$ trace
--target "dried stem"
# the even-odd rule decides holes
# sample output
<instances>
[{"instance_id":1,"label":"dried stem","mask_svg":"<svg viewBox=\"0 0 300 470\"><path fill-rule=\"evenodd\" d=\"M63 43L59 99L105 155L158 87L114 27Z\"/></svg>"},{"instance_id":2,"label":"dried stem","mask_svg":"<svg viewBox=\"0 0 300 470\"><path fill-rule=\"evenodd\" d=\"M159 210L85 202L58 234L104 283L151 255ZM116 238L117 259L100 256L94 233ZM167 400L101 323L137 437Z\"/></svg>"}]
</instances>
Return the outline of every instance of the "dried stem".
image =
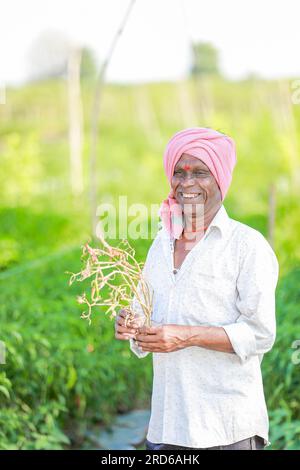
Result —
<instances>
[{"instance_id":1,"label":"dried stem","mask_svg":"<svg viewBox=\"0 0 300 470\"><path fill-rule=\"evenodd\" d=\"M89 299L85 293L77 298L77 302L88 305L88 312L81 313L81 318L88 319L90 324L92 315L95 307L107 306L106 314L111 313L111 319L117 315L117 310L124 308L129 312L126 320L126 324L130 323L138 316L144 316L146 325L150 326L153 303L153 291L143 275L143 271L144 263L138 263L135 257L135 250L132 248L127 240L122 240L119 246L113 247L100 235L101 248L92 248L87 242L83 247L82 258L84 262L84 267L79 273L72 273L69 282L70 286L75 281L80 282L91 278L90 287L90 294ZM109 292L105 298L103 296L103 290L105 287ZM121 249L121 244L125 247Z\"/></svg>"}]
</instances>

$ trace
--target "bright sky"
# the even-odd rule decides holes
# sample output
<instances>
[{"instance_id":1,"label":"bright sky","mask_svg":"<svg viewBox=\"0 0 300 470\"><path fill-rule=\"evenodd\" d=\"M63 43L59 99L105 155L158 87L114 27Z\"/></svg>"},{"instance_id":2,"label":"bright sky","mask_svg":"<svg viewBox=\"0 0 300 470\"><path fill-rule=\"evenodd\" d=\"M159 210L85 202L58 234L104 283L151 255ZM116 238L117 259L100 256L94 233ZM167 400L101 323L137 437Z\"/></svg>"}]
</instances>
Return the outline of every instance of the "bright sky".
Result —
<instances>
[{"instance_id":1,"label":"bright sky","mask_svg":"<svg viewBox=\"0 0 300 470\"><path fill-rule=\"evenodd\" d=\"M238 79L253 71L263 77L300 77L300 28L299 24L300 12L300 0L137 0L125 31L118 44L107 72L108 81L129 82L160 80L174 80L184 77L188 69L189 61L189 43L190 39L210 41L219 49L223 73L229 78ZM17 83L28 77L29 63L29 51L32 43L44 30L56 30L64 33L76 43L87 45L93 49L100 60L104 58L109 48L113 36L129 3L127 0L2 0L0 7L1 26L0 31L0 83Z\"/></svg>"}]
</instances>

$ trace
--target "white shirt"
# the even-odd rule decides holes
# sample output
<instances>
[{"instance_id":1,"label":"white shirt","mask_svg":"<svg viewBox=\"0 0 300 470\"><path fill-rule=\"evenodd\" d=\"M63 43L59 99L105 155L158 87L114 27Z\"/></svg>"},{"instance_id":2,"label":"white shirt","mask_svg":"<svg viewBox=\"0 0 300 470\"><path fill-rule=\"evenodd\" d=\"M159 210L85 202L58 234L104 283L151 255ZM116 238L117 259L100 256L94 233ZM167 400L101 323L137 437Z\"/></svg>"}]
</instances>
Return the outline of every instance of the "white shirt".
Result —
<instances>
[{"instance_id":1,"label":"white shirt","mask_svg":"<svg viewBox=\"0 0 300 470\"><path fill-rule=\"evenodd\" d=\"M221 206L202 239L189 251L176 276L174 272L173 250L174 242L163 226L158 232L148 252L143 272L154 291L153 319L167 324L220 326L224 328L235 352L229 353L216 351L194 346L167 353L153 353L153 386L151 406L151 416L147 436L148 441L198 448L232 444L255 435L261 436L269 446L268 436L269 424L260 366L264 354L272 348L276 337L275 292L279 270L277 258L269 244L260 232L229 217L225 208ZM139 350L134 341L130 339L130 348L140 359L150 353ZM133 300L136 309L140 308Z\"/></svg>"}]
</instances>

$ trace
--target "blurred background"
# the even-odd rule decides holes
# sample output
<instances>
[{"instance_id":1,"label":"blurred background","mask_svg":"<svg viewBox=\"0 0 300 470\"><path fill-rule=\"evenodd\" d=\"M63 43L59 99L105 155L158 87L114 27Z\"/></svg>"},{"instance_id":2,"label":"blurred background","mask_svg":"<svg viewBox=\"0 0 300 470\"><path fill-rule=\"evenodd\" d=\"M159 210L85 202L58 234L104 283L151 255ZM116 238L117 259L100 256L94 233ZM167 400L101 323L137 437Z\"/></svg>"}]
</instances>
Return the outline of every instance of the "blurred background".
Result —
<instances>
[{"instance_id":1,"label":"blurred background","mask_svg":"<svg viewBox=\"0 0 300 470\"><path fill-rule=\"evenodd\" d=\"M129 203L160 204L170 190L161 164L164 147L173 133L185 127L200 126L212 127L233 137L237 145L238 158L231 187L224 204L230 216L259 230L271 243L280 263L280 278L277 290L277 339L272 351L265 355L262 366L266 399L269 411L271 449L300 449L299 359L297 352L300 342L299 304L300 260L299 236L300 230L299 204L300 182L300 122L299 3L295 0L276 1L236 0L202 2L194 0L81 1L11 0L1 4L0 57L0 298L1 340L5 347L5 358L0 365L0 449L142 448L146 423L149 416L152 379L151 355L141 360L130 353L128 343L114 340L114 324L99 310L90 326L81 318L76 296L83 291L83 285L68 285L69 275L65 272L81 270L81 246L94 235L97 205L108 202L118 206L118 197L126 194ZM131 241L138 259L144 261L151 238ZM129 429L140 430L129 438Z\"/></svg>"}]
</instances>

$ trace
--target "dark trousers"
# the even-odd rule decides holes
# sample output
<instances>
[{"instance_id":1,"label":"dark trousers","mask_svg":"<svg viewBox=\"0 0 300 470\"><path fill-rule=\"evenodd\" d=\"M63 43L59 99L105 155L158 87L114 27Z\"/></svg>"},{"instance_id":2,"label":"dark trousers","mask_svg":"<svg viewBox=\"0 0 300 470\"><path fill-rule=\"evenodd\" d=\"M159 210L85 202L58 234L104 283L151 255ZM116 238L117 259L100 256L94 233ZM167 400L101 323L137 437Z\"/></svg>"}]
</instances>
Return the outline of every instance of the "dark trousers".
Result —
<instances>
[{"instance_id":1,"label":"dark trousers","mask_svg":"<svg viewBox=\"0 0 300 470\"><path fill-rule=\"evenodd\" d=\"M264 441L262 437L256 435L252 437L227 445L216 446L207 448L193 448L174 445L162 443L152 443L146 439L146 450L206 450L263 450L265 446Z\"/></svg>"}]
</instances>

